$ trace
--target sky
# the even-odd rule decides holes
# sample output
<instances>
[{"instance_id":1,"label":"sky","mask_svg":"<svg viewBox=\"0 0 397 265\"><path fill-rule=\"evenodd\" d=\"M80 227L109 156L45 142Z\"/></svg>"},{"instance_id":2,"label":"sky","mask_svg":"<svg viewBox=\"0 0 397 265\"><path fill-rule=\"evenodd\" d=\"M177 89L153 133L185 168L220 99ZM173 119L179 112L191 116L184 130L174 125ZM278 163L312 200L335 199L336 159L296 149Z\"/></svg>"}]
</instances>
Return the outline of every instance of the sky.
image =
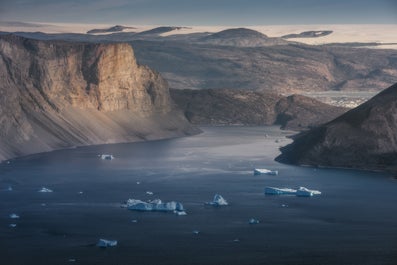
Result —
<instances>
[{"instance_id":1,"label":"sky","mask_svg":"<svg viewBox=\"0 0 397 265\"><path fill-rule=\"evenodd\" d=\"M397 0L336 0L332 1L320 0L0 0L0 21L39 22L119 24L141 25L212 26L275 25L308 24L397 24Z\"/></svg>"}]
</instances>

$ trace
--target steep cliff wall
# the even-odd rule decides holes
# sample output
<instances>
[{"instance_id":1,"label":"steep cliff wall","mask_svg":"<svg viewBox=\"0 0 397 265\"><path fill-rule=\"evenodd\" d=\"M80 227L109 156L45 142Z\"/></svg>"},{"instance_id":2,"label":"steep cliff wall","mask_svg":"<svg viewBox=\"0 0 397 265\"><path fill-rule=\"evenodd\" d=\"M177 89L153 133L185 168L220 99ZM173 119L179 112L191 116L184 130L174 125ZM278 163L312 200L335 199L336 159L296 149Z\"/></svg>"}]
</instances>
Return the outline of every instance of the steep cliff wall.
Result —
<instances>
[{"instance_id":1,"label":"steep cliff wall","mask_svg":"<svg viewBox=\"0 0 397 265\"><path fill-rule=\"evenodd\" d=\"M170 98L167 84L159 75L148 68L137 64L131 46L127 44L74 44L70 43L32 40L10 35L0 36L0 160L27 154L81 145L122 142L180 136L197 132L187 121L181 113L174 108Z\"/></svg>"}]
</instances>

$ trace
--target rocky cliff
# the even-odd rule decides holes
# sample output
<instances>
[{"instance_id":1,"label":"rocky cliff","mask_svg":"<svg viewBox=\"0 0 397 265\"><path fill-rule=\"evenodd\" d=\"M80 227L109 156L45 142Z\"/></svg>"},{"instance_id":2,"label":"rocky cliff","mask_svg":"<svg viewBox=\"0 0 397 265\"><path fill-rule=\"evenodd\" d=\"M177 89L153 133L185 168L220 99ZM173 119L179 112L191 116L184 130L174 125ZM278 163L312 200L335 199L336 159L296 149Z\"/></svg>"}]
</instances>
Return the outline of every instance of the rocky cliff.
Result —
<instances>
[{"instance_id":1,"label":"rocky cliff","mask_svg":"<svg viewBox=\"0 0 397 265\"><path fill-rule=\"evenodd\" d=\"M229 125L281 125L281 127L286 129L301 130L318 126L331 120L344 113L348 109L328 105L311 98L299 95L283 96L270 92L261 92L244 90L222 89L180 90L172 89L170 94L174 100L183 111L188 119L194 124Z\"/></svg>"},{"instance_id":2,"label":"rocky cliff","mask_svg":"<svg viewBox=\"0 0 397 265\"><path fill-rule=\"evenodd\" d=\"M397 83L377 95L365 103L330 122L322 126L296 136L293 143L281 149L282 153L277 159L278 161L296 164L300 164L371 169L390 169L397 170Z\"/></svg>"},{"instance_id":3,"label":"rocky cliff","mask_svg":"<svg viewBox=\"0 0 397 265\"><path fill-rule=\"evenodd\" d=\"M175 109L169 95L167 83L159 75L148 68L137 64L131 46L127 44L77 44L61 42L32 40L10 35L2 35L0 41L0 160L37 152L48 151L60 148L83 145L122 142L180 136L197 132L180 112Z\"/></svg>"}]
</instances>

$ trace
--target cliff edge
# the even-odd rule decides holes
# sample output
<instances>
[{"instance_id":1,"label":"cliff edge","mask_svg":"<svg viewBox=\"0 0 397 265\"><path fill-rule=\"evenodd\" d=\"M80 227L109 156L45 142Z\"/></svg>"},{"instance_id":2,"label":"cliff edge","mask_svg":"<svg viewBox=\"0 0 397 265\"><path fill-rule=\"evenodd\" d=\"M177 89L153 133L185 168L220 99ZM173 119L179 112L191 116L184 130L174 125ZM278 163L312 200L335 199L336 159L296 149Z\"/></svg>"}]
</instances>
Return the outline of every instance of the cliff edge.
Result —
<instances>
[{"instance_id":1,"label":"cliff edge","mask_svg":"<svg viewBox=\"0 0 397 265\"><path fill-rule=\"evenodd\" d=\"M32 40L12 35L2 35L0 39L0 108L0 160L7 159L28 154L75 146L157 139L193 134L199 131L192 127L181 112L174 107L166 81L157 73L145 66L138 65L131 46L125 43L111 44L90 44Z\"/></svg>"}]
</instances>

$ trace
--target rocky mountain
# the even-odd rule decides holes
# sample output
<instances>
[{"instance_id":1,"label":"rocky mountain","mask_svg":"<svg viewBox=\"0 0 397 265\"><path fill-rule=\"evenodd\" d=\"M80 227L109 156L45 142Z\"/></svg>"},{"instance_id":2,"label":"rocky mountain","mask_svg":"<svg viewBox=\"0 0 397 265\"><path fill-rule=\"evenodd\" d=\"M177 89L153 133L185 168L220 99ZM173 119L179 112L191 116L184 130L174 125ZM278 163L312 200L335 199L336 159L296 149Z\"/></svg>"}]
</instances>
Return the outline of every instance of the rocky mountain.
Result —
<instances>
[{"instance_id":1,"label":"rocky mountain","mask_svg":"<svg viewBox=\"0 0 397 265\"><path fill-rule=\"evenodd\" d=\"M201 38L198 41L202 43L224 46L245 47L251 47L268 46L288 44L288 42L280 38L271 38L257 31L251 29L243 28L231 28L233 29L228 29L215 33L209 35Z\"/></svg>"},{"instance_id":2,"label":"rocky mountain","mask_svg":"<svg viewBox=\"0 0 397 265\"><path fill-rule=\"evenodd\" d=\"M329 35L333 33L333 31L331 30L324 30L322 31L306 31L296 34L288 34L281 37L282 38L286 39L293 38L315 38Z\"/></svg>"},{"instance_id":3,"label":"rocky mountain","mask_svg":"<svg viewBox=\"0 0 397 265\"><path fill-rule=\"evenodd\" d=\"M198 132L188 122L180 111L173 107L166 81L157 73L146 67L137 64L130 44L90 44L32 40L12 35L2 35L0 41L0 160L28 154L75 146L145 140L186 135Z\"/></svg>"},{"instance_id":4,"label":"rocky mountain","mask_svg":"<svg viewBox=\"0 0 397 265\"><path fill-rule=\"evenodd\" d=\"M347 109L331 106L310 98L298 95L294 95L286 97L270 92L259 92L243 90L219 89L187 90L176 90L174 89L170 91L172 97L177 104L184 112L189 121L195 124L216 125L280 125L284 129L302 130L322 124L331 120L345 112Z\"/></svg>"},{"instance_id":5,"label":"rocky mountain","mask_svg":"<svg viewBox=\"0 0 397 265\"><path fill-rule=\"evenodd\" d=\"M377 95L370 100L356 108L351 110L334 120L322 126L296 136L293 143L281 149L282 153L276 160L287 163L339 167L346 167L372 169L390 169L397 170L397 83Z\"/></svg>"},{"instance_id":6,"label":"rocky mountain","mask_svg":"<svg viewBox=\"0 0 397 265\"><path fill-rule=\"evenodd\" d=\"M108 33L121 32L127 29L136 29L133 27L128 27L120 25L116 25L114 26L109 28L101 29L94 29L87 31L87 34L93 34Z\"/></svg>"}]
</instances>

